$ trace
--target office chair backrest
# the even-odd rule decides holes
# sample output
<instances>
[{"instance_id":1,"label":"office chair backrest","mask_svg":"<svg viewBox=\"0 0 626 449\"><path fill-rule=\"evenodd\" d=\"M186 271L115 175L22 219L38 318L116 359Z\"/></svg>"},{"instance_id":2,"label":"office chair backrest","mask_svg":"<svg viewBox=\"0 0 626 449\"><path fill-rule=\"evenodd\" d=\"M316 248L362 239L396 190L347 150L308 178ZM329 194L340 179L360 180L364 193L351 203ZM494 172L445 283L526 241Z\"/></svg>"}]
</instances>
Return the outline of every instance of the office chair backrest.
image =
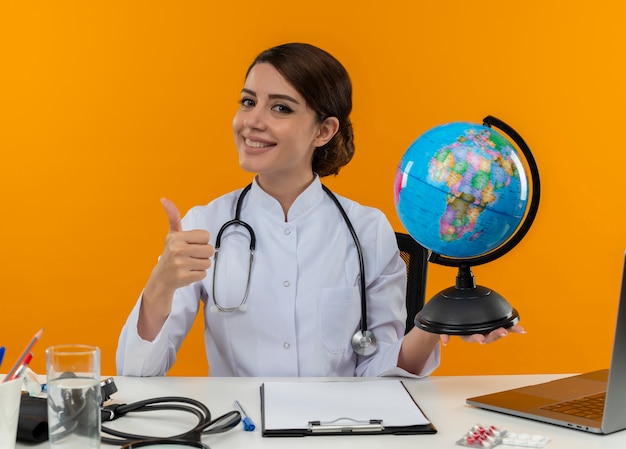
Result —
<instances>
[{"instance_id":1,"label":"office chair backrest","mask_svg":"<svg viewBox=\"0 0 626 449\"><path fill-rule=\"evenodd\" d=\"M407 316L405 334L409 332L414 326L414 318L424 305L426 288L426 280L428 264L428 250L415 241L410 235L403 233L396 232L396 237L401 256L406 265L407 273L407 285L406 300Z\"/></svg>"}]
</instances>

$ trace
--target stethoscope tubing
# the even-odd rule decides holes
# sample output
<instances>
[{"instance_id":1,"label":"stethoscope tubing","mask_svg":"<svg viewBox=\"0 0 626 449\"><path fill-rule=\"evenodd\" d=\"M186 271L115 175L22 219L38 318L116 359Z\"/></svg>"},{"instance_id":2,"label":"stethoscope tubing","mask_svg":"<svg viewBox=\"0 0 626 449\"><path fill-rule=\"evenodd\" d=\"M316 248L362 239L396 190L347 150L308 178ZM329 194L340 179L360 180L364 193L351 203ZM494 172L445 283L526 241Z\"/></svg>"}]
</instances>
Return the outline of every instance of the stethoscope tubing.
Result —
<instances>
[{"instance_id":1,"label":"stethoscope tubing","mask_svg":"<svg viewBox=\"0 0 626 449\"><path fill-rule=\"evenodd\" d=\"M170 438L158 438L156 439L142 440L129 443L121 447L120 449L132 449L144 447L150 447L160 445L165 445L172 446L174 445L184 447L191 447L203 449L210 449L209 446L201 442L190 441Z\"/></svg>"},{"instance_id":2,"label":"stethoscope tubing","mask_svg":"<svg viewBox=\"0 0 626 449\"><path fill-rule=\"evenodd\" d=\"M239 411L232 411L212 420L210 410L201 402L191 398L173 396L139 401L131 404L122 404L115 409L116 418L131 412L142 412L164 410L182 411L194 414L198 420L195 426L186 432L168 437L152 437L128 433L109 428L102 424L101 429L102 433L116 438L102 436L101 441L106 444L121 445L126 449L160 444L177 444L203 448L209 447L200 442L201 434L211 434L222 433L235 427L242 420Z\"/></svg>"},{"instance_id":3,"label":"stethoscope tubing","mask_svg":"<svg viewBox=\"0 0 626 449\"><path fill-rule=\"evenodd\" d=\"M342 207L337 198L326 186L322 185L322 187L327 194L336 205L344 220L353 238L357 251L360 274L360 290L361 312L361 330L364 334L367 330L367 313L365 275L364 258L361 245L355 230L350 221L344 208Z\"/></svg>"},{"instance_id":4,"label":"stethoscope tubing","mask_svg":"<svg viewBox=\"0 0 626 449\"><path fill-rule=\"evenodd\" d=\"M253 228L247 223L240 219L241 209L244 197L251 188L252 184L248 184L241 192L237 201L235 214L235 218L223 224L218 232L214 246L214 258L213 262L214 266L212 280L212 295L213 307L216 311L223 312L233 312L238 310L242 311L245 310L247 299L249 293L254 256L256 244L256 237ZM248 231L250 238L249 250L250 252L247 281L243 298L238 307L225 307L221 305L217 299L215 286L216 282L217 264L220 249L222 236L225 230L230 227L237 225L242 226Z\"/></svg>"},{"instance_id":5,"label":"stethoscope tubing","mask_svg":"<svg viewBox=\"0 0 626 449\"><path fill-rule=\"evenodd\" d=\"M253 228L241 219L241 210L244 198L253 185L249 183L241 192L237 201L234 219L224 223L217 233L215 244L212 290L212 299L213 303L212 310L220 312L226 312L245 311L247 299L249 292L256 241L256 237ZM239 305L235 307L225 307L219 304L215 292L215 283L220 246L223 233L228 227L236 225L244 227L250 235L250 260L245 293ZM376 339L373 333L368 330L367 316L366 286L364 257L361 245L356 232L346 212L335 195L326 186L322 185L323 190L335 204L345 222L354 241L357 251L360 277L359 281L360 287L361 318L360 325L360 331L353 338L353 347L358 354L368 355L375 351L376 345ZM370 348L366 350L362 349L364 345Z\"/></svg>"}]
</instances>

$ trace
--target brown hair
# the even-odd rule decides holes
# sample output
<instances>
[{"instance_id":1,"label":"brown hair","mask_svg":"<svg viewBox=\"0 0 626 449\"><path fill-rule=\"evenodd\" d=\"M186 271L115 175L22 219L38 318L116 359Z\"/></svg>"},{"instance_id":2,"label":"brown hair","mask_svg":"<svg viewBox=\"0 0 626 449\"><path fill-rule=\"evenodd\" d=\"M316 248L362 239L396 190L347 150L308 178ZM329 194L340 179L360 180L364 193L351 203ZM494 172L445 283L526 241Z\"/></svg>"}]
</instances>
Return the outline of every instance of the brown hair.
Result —
<instances>
[{"instance_id":1,"label":"brown hair","mask_svg":"<svg viewBox=\"0 0 626 449\"><path fill-rule=\"evenodd\" d=\"M348 73L340 62L327 52L310 44L298 43L289 43L265 50L257 56L248 69L246 76L257 63L269 63L303 96L308 106L315 111L320 123L328 117L336 117L340 123L338 131L328 143L316 149L313 155L312 168L320 177L338 174L339 170L351 160L354 154L353 131L349 117L352 107L352 85Z\"/></svg>"}]
</instances>

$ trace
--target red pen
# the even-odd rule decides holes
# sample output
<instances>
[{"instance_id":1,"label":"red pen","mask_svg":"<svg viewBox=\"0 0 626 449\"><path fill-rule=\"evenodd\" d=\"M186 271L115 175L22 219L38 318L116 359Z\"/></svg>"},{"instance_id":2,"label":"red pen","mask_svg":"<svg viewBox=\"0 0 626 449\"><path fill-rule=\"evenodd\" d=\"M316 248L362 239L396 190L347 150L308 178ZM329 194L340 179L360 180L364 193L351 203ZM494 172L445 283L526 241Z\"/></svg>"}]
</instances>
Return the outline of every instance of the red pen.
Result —
<instances>
[{"instance_id":1,"label":"red pen","mask_svg":"<svg viewBox=\"0 0 626 449\"><path fill-rule=\"evenodd\" d=\"M14 374L8 379L9 381L20 378L24 373L33 357L33 353L31 352L27 354L22 363L16 370Z\"/></svg>"},{"instance_id":2,"label":"red pen","mask_svg":"<svg viewBox=\"0 0 626 449\"><path fill-rule=\"evenodd\" d=\"M5 382L9 380L13 379L16 371L23 363L33 346L40 338L42 334L44 329L42 328L36 333L14 365L9 372L4 378L2 382Z\"/></svg>"}]
</instances>

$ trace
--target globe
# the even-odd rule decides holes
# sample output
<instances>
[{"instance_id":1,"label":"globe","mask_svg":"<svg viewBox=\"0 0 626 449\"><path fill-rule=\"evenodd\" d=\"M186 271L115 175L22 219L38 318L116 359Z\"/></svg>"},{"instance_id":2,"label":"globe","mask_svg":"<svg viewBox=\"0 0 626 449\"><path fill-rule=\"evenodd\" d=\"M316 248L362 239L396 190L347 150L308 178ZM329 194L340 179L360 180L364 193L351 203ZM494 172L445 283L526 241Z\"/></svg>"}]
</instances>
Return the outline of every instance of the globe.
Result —
<instances>
[{"instance_id":1,"label":"globe","mask_svg":"<svg viewBox=\"0 0 626 449\"><path fill-rule=\"evenodd\" d=\"M467 122L454 122L438 126L424 133L409 146L398 166L394 183L394 198L399 218L410 235L420 244L431 251L428 261L458 268L455 285L442 291L429 300L415 318L415 326L434 333L456 335L485 334L501 327L509 328L519 322L519 314L502 295L487 287L476 284L471 267L492 261L504 255L519 243L526 234L535 217L538 208L540 188L538 170L530 149L516 131L498 119L488 115L481 124ZM506 134L498 132L494 126Z\"/></svg>"},{"instance_id":2,"label":"globe","mask_svg":"<svg viewBox=\"0 0 626 449\"><path fill-rule=\"evenodd\" d=\"M435 127L422 135L410 145L399 164L395 179L394 197L398 215L409 234L423 246L438 254L453 258L465 258L476 257L492 252L508 240L519 227L528 209L529 193L528 181L521 158L509 140L489 126L464 122L455 122Z\"/></svg>"}]
</instances>

